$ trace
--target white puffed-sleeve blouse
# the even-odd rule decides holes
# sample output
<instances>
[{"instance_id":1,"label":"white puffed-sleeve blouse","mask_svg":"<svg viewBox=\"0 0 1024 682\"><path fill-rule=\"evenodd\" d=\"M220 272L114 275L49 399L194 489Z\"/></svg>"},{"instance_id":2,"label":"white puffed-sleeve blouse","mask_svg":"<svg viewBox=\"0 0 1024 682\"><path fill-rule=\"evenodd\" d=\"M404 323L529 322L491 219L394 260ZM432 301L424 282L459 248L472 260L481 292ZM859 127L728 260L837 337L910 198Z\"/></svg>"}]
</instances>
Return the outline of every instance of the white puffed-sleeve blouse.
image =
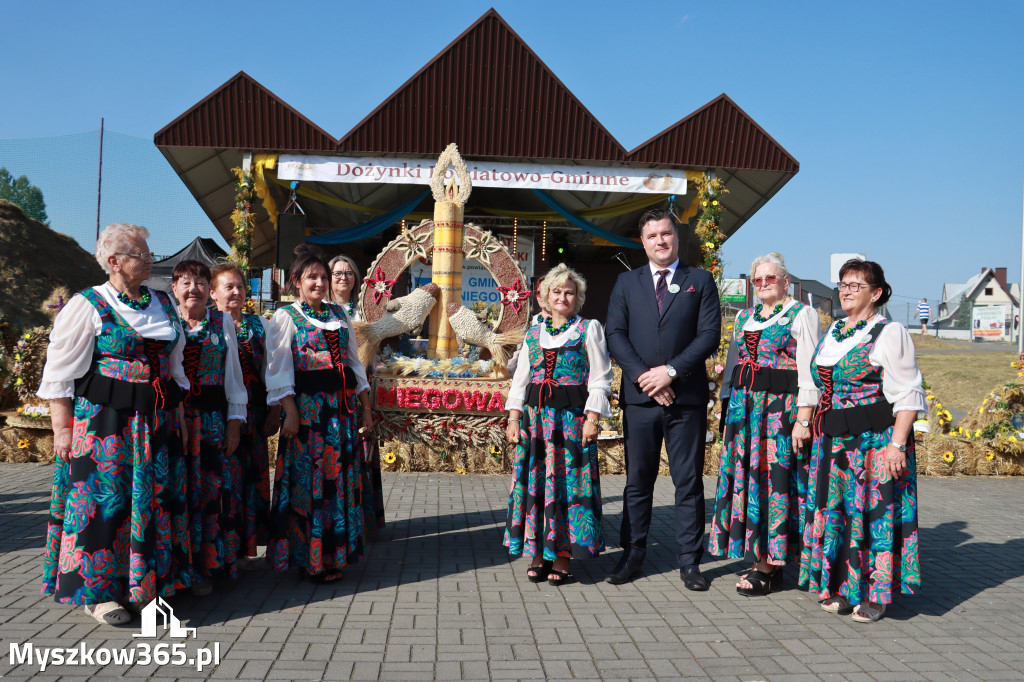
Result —
<instances>
[{"instance_id":1,"label":"white puffed-sleeve blouse","mask_svg":"<svg viewBox=\"0 0 1024 682\"><path fill-rule=\"evenodd\" d=\"M819 391L814 382L810 367L811 359L821 335L820 321L816 310L810 306L805 306L795 315L790 328L790 333L796 340L796 359L798 378L798 392L797 399L798 407L816 406L819 398ZM784 318L790 316L790 311L796 304L795 299L790 299L780 312L769 318L764 322L759 322L751 315L743 325L742 331L759 331L778 323ZM731 374L726 376L731 380Z\"/></svg>"},{"instance_id":2,"label":"white puffed-sleeve blouse","mask_svg":"<svg viewBox=\"0 0 1024 682\"><path fill-rule=\"evenodd\" d=\"M882 389L886 400L894 405L893 414L906 410L925 411L925 397L922 385L922 376L916 364L915 351L910 334L901 323L890 321L879 334L869 355L869 361L875 366L882 368ZM833 366L864 339L878 322L886 319L882 315L876 314L868 320L868 325L840 343L830 334L838 321L833 323L826 334L816 359L816 364L820 366Z\"/></svg>"},{"instance_id":3,"label":"white puffed-sleeve blouse","mask_svg":"<svg viewBox=\"0 0 1024 682\"><path fill-rule=\"evenodd\" d=\"M294 394L295 380L291 346L296 332L296 327L286 307L276 310L268 325L267 345L268 353L268 365L266 383L268 394L268 404L274 405L279 403L282 398ZM343 314L344 319L340 319L332 312L331 318L325 322L311 318L302 311L300 304L296 302L290 306L299 312L313 326L328 330L337 330L343 327L348 328L347 363L356 378L356 395L369 388L366 371L358 357L358 342L347 314Z\"/></svg>"},{"instance_id":4,"label":"white puffed-sleeve blouse","mask_svg":"<svg viewBox=\"0 0 1024 682\"><path fill-rule=\"evenodd\" d=\"M584 410L597 412L603 417L611 417L609 397L613 375L603 327L597 320L590 320L587 326L585 347L590 365L588 381L588 398ZM522 410L527 388L530 382L531 368L528 359L528 351L524 343L520 359L515 369L506 404L508 410ZM539 341L542 348L552 349L564 346L570 339L574 324L568 329L552 337L542 325L539 331Z\"/></svg>"},{"instance_id":5,"label":"white puffed-sleeve blouse","mask_svg":"<svg viewBox=\"0 0 1024 682\"><path fill-rule=\"evenodd\" d=\"M272 335L276 333L276 327L260 315L256 315L257 323L262 327L265 349L262 366L258 370L261 374L265 388L268 384L268 381L271 375L271 349L276 345ZM292 393L286 393L276 396L275 400L271 400L272 396L268 388L268 395L267 400L268 404L276 404L283 395L289 395ZM246 340L251 340L256 333L251 331Z\"/></svg>"},{"instance_id":6,"label":"white puffed-sleeve blouse","mask_svg":"<svg viewBox=\"0 0 1024 682\"><path fill-rule=\"evenodd\" d=\"M42 378L37 394L41 399L50 400L74 397L74 381L86 375L92 363L96 337L102 332L102 322L99 314L84 296L76 294L56 316L50 335ZM178 335L178 340L169 357L171 377L184 391L191 387L182 365L185 338L177 319L169 319L154 295L152 302L145 310L136 310L122 303L117 297L118 291L108 282L94 288L119 315L143 337L156 340L169 341Z\"/></svg>"}]
</instances>

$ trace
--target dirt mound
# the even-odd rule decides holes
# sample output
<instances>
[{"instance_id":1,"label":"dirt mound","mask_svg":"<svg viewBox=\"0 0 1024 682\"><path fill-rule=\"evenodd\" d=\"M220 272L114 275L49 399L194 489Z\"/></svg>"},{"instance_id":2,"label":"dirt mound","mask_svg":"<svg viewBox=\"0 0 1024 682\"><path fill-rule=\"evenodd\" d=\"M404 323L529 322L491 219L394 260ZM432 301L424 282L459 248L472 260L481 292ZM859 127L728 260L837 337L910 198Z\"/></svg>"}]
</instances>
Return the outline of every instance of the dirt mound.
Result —
<instances>
[{"instance_id":1,"label":"dirt mound","mask_svg":"<svg viewBox=\"0 0 1024 682\"><path fill-rule=\"evenodd\" d=\"M106 276L91 253L84 250L69 236L56 232L43 223L28 218L18 206L0 199L0 278L5 290L0 299L0 311L9 325L8 331L27 329L39 325L50 325L51 319L39 308L56 286L62 285L75 292L104 281Z\"/></svg>"}]
</instances>

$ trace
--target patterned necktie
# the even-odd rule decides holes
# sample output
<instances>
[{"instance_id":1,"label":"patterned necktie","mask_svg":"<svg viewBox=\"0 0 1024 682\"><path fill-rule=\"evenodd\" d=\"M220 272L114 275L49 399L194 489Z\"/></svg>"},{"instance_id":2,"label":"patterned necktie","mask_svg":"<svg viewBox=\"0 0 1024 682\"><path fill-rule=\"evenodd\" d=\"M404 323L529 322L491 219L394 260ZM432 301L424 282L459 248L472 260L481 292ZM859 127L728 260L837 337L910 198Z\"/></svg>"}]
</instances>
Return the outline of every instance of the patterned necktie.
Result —
<instances>
[{"instance_id":1,"label":"patterned necktie","mask_svg":"<svg viewBox=\"0 0 1024 682\"><path fill-rule=\"evenodd\" d=\"M659 314L663 312L667 293L667 287L666 280L670 271L667 269L657 271L659 278L657 281L655 293L658 306Z\"/></svg>"}]
</instances>

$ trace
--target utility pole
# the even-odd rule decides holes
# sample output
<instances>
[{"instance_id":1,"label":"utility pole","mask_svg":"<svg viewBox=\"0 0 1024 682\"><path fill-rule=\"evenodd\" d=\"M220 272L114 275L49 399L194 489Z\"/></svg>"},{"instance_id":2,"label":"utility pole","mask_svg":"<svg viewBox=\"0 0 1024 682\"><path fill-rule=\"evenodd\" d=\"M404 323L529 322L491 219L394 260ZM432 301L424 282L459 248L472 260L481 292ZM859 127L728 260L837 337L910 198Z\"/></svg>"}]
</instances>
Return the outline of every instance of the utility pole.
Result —
<instances>
[{"instance_id":1,"label":"utility pole","mask_svg":"<svg viewBox=\"0 0 1024 682\"><path fill-rule=\"evenodd\" d=\"M98 180L97 189L97 207L96 230L96 238L99 240L101 216L100 218L101 200L102 172L103 150L104 126L104 118L101 117L99 144Z\"/></svg>"}]
</instances>

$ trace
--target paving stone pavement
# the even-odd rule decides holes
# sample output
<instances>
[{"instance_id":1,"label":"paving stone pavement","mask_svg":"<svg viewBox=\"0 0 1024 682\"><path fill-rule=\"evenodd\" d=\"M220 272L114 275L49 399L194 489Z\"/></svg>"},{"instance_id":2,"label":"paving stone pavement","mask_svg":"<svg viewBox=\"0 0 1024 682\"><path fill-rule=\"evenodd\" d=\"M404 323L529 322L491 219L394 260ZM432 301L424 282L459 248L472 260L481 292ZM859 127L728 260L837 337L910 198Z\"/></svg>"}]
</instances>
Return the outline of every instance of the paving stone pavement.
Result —
<instances>
[{"instance_id":1,"label":"paving stone pavement","mask_svg":"<svg viewBox=\"0 0 1024 682\"><path fill-rule=\"evenodd\" d=\"M527 559L510 561L501 544L508 482L502 477L425 474L384 474L388 524L360 564L349 567L342 582L318 587L300 580L295 570L278 575L266 567L218 587L210 597L176 596L169 600L177 616L198 630L195 638L173 639L164 631L157 641L138 638L139 621L126 628L101 627L79 610L60 605L38 593L51 467L32 464L4 464L0 466L0 676L11 680L102 679L386 679L511 680L515 679L916 680L1024 680L1024 615L1016 606L1024 602L1024 480L988 478L921 479L920 492L924 594L899 599L881 622L865 625L822 611L807 593L795 587L795 566L786 571L786 591L766 598L743 598L733 589L741 562L705 560L703 568L713 585L706 594L685 591L674 564L670 480L659 478L645 576L631 584L615 587L601 581L620 553L614 548L598 559L573 562L577 582L560 588L526 581ZM142 656L143 648L185 642L185 657L195 657L199 648L219 647L220 664L201 671L185 666L97 661L85 666L41 666L11 661L10 645L32 643L39 650L54 647L103 647ZM606 538L611 548L616 542L624 477L608 475L603 481ZM704 479L709 500L715 481Z\"/></svg>"}]
</instances>

